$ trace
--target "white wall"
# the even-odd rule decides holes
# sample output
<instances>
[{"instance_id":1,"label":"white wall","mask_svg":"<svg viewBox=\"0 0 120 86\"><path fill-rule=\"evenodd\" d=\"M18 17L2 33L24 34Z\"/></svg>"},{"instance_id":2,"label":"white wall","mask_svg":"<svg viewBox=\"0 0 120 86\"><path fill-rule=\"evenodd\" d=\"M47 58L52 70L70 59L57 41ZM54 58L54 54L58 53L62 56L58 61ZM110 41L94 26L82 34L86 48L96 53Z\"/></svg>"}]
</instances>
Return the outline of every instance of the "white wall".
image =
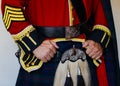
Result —
<instances>
[{"instance_id":1,"label":"white wall","mask_svg":"<svg viewBox=\"0 0 120 86\"><path fill-rule=\"evenodd\" d=\"M2 21L1 9L0 12L0 86L15 86L15 83L17 78L19 67L18 59L15 57L15 52L16 52L18 47L17 46L14 42L12 38L8 32L6 30ZM1 0L0 1L1 3Z\"/></svg>"},{"instance_id":2,"label":"white wall","mask_svg":"<svg viewBox=\"0 0 120 86\"><path fill-rule=\"evenodd\" d=\"M117 35L116 34L117 39L118 47L119 61L120 64L120 0L111 0L112 9L114 20L116 33Z\"/></svg>"}]
</instances>

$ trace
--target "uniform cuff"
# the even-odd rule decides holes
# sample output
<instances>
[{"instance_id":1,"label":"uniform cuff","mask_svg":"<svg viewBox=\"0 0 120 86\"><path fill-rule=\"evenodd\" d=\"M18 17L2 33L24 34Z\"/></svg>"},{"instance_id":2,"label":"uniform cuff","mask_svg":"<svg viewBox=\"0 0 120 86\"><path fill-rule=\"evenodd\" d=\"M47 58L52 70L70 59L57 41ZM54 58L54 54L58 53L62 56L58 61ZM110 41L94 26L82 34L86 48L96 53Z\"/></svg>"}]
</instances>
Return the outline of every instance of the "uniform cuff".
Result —
<instances>
[{"instance_id":1,"label":"uniform cuff","mask_svg":"<svg viewBox=\"0 0 120 86\"><path fill-rule=\"evenodd\" d=\"M43 37L39 38L41 37L38 37L38 34L35 28L31 25L27 27L24 29L24 30L17 34L13 35L12 35L14 40L17 42L17 43L26 53L31 52L41 44L41 42L45 39Z\"/></svg>"},{"instance_id":2,"label":"uniform cuff","mask_svg":"<svg viewBox=\"0 0 120 86\"><path fill-rule=\"evenodd\" d=\"M93 30L90 37L88 38L91 40L93 40L101 44L102 47L105 48L108 46L111 36L111 32L110 31L106 26L100 25L95 25L93 28Z\"/></svg>"},{"instance_id":3,"label":"uniform cuff","mask_svg":"<svg viewBox=\"0 0 120 86\"><path fill-rule=\"evenodd\" d=\"M18 56L20 63L23 69L27 71L28 72L30 72L38 69L42 66L43 62L41 60L34 56L34 54L32 52L35 48L39 46L44 39L45 38L40 37L42 38L38 37L38 34L35 28L31 25L27 27L24 29L24 30L17 34L13 35L12 35L14 39L17 43L19 47Z\"/></svg>"}]
</instances>

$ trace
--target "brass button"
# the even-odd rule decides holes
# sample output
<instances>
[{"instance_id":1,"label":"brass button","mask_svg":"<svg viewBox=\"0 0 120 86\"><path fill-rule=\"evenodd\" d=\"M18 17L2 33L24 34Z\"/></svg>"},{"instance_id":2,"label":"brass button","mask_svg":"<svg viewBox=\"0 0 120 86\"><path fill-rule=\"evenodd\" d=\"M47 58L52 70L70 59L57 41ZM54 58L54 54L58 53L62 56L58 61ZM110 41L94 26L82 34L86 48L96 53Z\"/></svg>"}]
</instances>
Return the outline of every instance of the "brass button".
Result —
<instances>
[{"instance_id":1,"label":"brass button","mask_svg":"<svg viewBox=\"0 0 120 86\"><path fill-rule=\"evenodd\" d=\"M73 10L73 6L71 6L71 10Z\"/></svg>"},{"instance_id":2,"label":"brass button","mask_svg":"<svg viewBox=\"0 0 120 86\"><path fill-rule=\"evenodd\" d=\"M76 18L72 17L72 21L76 20L74 19Z\"/></svg>"}]
</instances>

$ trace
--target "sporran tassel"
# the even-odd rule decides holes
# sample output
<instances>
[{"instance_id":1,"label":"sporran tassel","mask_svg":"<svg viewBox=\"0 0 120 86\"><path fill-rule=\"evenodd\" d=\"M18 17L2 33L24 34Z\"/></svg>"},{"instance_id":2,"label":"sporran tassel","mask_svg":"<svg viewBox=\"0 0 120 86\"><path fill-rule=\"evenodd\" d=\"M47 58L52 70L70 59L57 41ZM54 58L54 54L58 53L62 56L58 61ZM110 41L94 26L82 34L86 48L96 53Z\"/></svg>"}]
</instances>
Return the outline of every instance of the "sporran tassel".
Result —
<instances>
[{"instance_id":1,"label":"sporran tassel","mask_svg":"<svg viewBox=\"0 0 120 86\"><path fill-rule=\"evenodd\" d=\"M73 86L73 82L70 74L69 64L67 62L67 74L65 84L64 86Z\"/></svg>"},{"instance_id":2,"label":"sporran tassel","mask_svg":"<svg viewBox=\"0 0 120 86\"><path fill-rule=\"evenodd\" d=\"M81 71L79 64L78 63L77 74L77 86L85 86L85 84Z\"/></svg>"}]
</instances>

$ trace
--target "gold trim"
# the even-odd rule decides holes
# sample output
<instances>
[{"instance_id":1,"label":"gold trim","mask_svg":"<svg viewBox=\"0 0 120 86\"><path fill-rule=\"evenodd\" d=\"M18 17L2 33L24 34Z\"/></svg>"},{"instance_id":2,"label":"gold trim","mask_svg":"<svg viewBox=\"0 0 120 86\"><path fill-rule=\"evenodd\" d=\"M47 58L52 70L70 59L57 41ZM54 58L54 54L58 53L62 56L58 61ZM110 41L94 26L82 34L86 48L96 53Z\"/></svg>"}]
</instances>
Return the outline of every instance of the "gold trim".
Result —
<instances>
[{"instance_id":1,"label":"gold trim","mask_svg":"<svg viewBox=\"0 0 120 86\"><path fill-rule=\"evenodd\" d=\"M30 64L32 65L36 64L35 63L38 59L37 58Z\"/></svg>"},{"instance_id":2,"label":"gold trim","mask_svg":"<svg viewBox=\"0 0 120 86\"><path fill-rule=\"evenodd\" d=\"M22 21L26 19L24 18L10 18L10 21L9 19L8 24L5 23L7 30L8 30L10 26L12 21Z\"/></svg>"},{"instance_id":3,"label":"gold trim","mask_svg":"<svg viewBox=\"0 0 120 86\"><path fill-rule=\"evenodd\" d=\"M73 26L73 18L72 11L73 7L71 2L72 1L68 0L69 12L69 22L70 26Z\"/></svg>"},{"instance_id":4,"label":"gold trim","mask_svg":"<svg viewBox=\"0 0 120 86\"><path fill-rule=\"evenodd\" d=\"M95 25L93 28L93 30L97 29L101 30L105 32L101 40L101 44L103 42L107 34L109 36L108 39L107 44L106 42L105 48L106 48L110 40L111 34L110 30L105 26L101 25Z\"/></svg>"},{"instance_id":5,"label":"gold trim","mask_svg":"<svg viewBox=\"0 0 120 86\"><path fill-rule=\"evenodd\" d=\"M8 30L10 26L12 21L24 21L25 20L24 15L15 15L14 17L14 14L9 14L7 19L3 19L5 24Z\"/></svg>"},{"instance_id":6,"label":"gold trim","mask_svg":"<svg viewBox=\"0 0 120 86\"><path fill-rule=\"evenodd\" d=\"M30 57L30 53L28 56L28 58L23 62L26 63Z\"/></svg>"},{"instance_id":7,"label":"gold trim","mask_svg":"<svg viewBox=\"0 0 120 86\"><path fill-rule=\"evenodd\" d=\"M21 11L21 8L17 8L6 5L5 8L5 10L10 9L8 10L20 11Z\"/></svg>"},{"instance_id":8,"label":"gold trim","mask_svg":"<svg viewBox=\"0 0 120 86\"><path fill-rule=\"evenodd\" d=\"M30 35L31 32L35 30L35 28L31 25L29 25L29 26L24 29L24 30L19 33L15 35L12 35L12 36L15 41L19 41L18 40L22 42L26 48L30 51L29 45L28 47L27 44L22 40L24 37L28 37L31 41L33 44L37 45L37 44L34 40L33 38L32 40L32 37Z\"/></svg>"},{"instance_id":9,"label":"gold trim","mask_svg":"<svg viewBox=\"0 0 120 86\"><path fill-rule=\"evenodd\" d=\"M97 61L94 59L93 58L93 63L97 66L95 67L99 67L100 63L102 63L102 60L101 59L97 59ZM98 60L100 62L97 62Z\"/></svg>"},{"instance_id":10,"label":"gold trim","mask_svg":"<svg viewBox=\"0 0 120 86\"><path fill-rule=\"evenodd\" d=\"M99 67L100 64L95 60L93 60L93 63L97 66L95 67Z\"/></svg>"},{"instance_id":11,"label":"gold trim","mask_svg":"<svg viewBox=\"0 0 120 86\"><path fill-rule=\"evenodd\" d=\"M42 66L43 62L43 61L40 60L39 64L35 66L35 65L30 66L28 65L29 66L25 65L25 61L23 61L23 60L25 53L23 49L19 46L21 50L20 61L21 64L25 71L26 70L28 72L30 72L38 69ZM35 58L34 56L33 58ZM28 56L29 56L29 55L28 54ZM36 61L37 61L37 60L36 59Z\"/></svg>"},{"instance_id":12,"label":"gold trim","mask_svg":"<svg viewBox=\"0 0 120 86\"><path fill-rule=\"evenodd\" d=\"M32 62L33 61L34 61L35 56L32 57L34 58L30 59L32 60L27 63L29 64L25 64L28 66L29 68L29 66Z\"/></svg>"},{"instance_id":13,"label":"gold trim","mask_svg":"<svg viewBox=\"0 0 120 86\"><path fill-rule=\"evenodd\" d=\"M39 64L35 66L35 63L38 59L34 57L36 56L33 56L33 58L26 66L25 63L29 58L30 56L29 54L28 57L24 62L23 60L25 53L21 47L19 46L21 50L20 61L21 64L24 69L28 72L30 72L38 69L41 68L42 64L43 66L43 61L40 60ZM52 39L52 41L56 42L65 41L69 41L64 38L55 38L57 39ZM80 42L85 42L85 39L76 38L72 38L71 41ZM95 60L93 60L93 63L98 67L100 64ZM101 62L102 62L100 59L98 60ZM33 66L28 65L30 64ZM35 60L33 59L35 58ZM32 63L32 61L33 61L33 62Z\"/></svg>"},{"instance_id":14,"label":"gold trim","mask_svg":"<svg viewBox=\"0 0 120 86\"><path fill-rule=\"evenodd\" d=\"M94 31L96 29L101 30L105 32L110 36L111 36L111 32L108 28L108 27L101 25L95 25L93 28Z\"/></svg>"},{"instance_id":15,"label":"gold trim","mask_svg":"<svg viewBox=\"0 0 120 86\"><path fill-rule=\"evenodd\" d=\"M85 39L76 38L72 38L68 40L69 39L63 38L58 38L51 40L55 42L65 41L69 41L80 42L85 42Z\"/></svg>"},{"instance_id":16,"label":"gold trim","mask_svg":"<svg viewBox=\"0 0 120 86\"><path fill-rule=\"evenodd\" d=\"M33 45L37 45L37 44L32 38L30 35L30 34L25 35L35 44Z\"/></svg>"},{"instance_id":17,"label":"gold trim","mask_svg":"<svg viewBox=\"0 0 120 86\"><path fill-rule=\"evenodd\" d=\"M68 41L80 42L84 43L82 42L85 42L85 39L76 38L72 38L68 40L65 38L58 38L51 40L55 42ZM95 66L99 67L100 64L101 63L102 63L102 61L103 60L99 59L96 61L97 60L93 59L93 62ZM97 61L99 61L100 63L98 63Z\"/></svg>"},{"instance_id":18,"label":"gold trim","mask_svg":"<svg viewBox=\"0 0 120 86\"><path fill-rule=\"evenodd\" d=\"M9 18L24 18L24 16L22 12L14 12L17 14L9 13L6 15L5 14L3 18L5 23L9 22L7 21L11 19Z\"/></svg>"},{"instance_id":19,"label":"gold trim","mask_svg":"<svg viewBox=\"0 0 120 86\"><path fill-rule=\"evenodd\" d=\"M108 45L110 40L110 37L109 37L107 42L105 46L106 49Z\"/></svg>"},{"instance_id":20,"label":"gold trim","mask_svg":"<svg viewBox=\"0 0 120 86\"><path fill-rule=\"evenodd\" d=\"M8 6L6 4L3 18L4 24L5 22L6 29L9 29L10 25L11 25L12 21L25 21L25 17L24 16L21 8L17 8Z\"/></svg>"},{"instance_id":21,"label":"gold trim","mask_svg":"<svg viewBox=\"0 0 120 86\"><path fill-rule=\"evenodd\" d=\"M26 43L21 39L20 40L29 51L30 51L30 49Z\"/></svg>"},{"instance_id":22,"label":"gold trim","mask_svg":"<svg viewBox=\"0 0 120 86\"><path fill-rule=\"evenodd\" d=\"M15 41L19 40L23 38L28 34L29 34L36 29L31 25L29 25L29 26L24 29L24 30L17 34L11 36L13 37Z\"/></svg>"},{"instance_id":23,"label":"gold trim","mask_svg":"<svg viewBox=\"0 0 120 86\"><path fill-rule=\"evenodd\" d=\"M102 38L101 43L103 42L106 36L106 34L105 32Z\"/></svg>"}]
</instances>

